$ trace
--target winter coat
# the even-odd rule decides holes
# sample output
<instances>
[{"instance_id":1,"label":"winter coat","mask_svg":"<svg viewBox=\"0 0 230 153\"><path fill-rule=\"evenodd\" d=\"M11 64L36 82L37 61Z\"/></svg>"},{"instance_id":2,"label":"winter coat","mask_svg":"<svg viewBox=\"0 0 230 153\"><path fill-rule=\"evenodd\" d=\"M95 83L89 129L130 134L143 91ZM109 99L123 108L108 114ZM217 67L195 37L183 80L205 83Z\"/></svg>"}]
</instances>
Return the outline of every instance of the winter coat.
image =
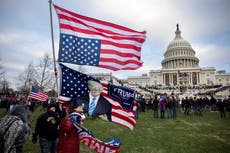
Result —
<instances>
[{"instance_id":1,"label":"winter coat","mask_svg":"<svg viewBox=\"0 0 230 153\"><path fill-rule=\"evenodd\" d=\"M3 136L2 140L4 141L4 151L1 153L21 153L24 143L29 139L30 133L30 128L28 124L26 123L27 117L26 118L27 112L23 105L15 105L10 112L10 114L3 117L0 121L0 132L1 134L5 133ZM5 132L6 130L6 134Z\"/></svg>"},{"instance_id":2,"label":"winter coat","mask_svg":"<svg viewBox=\"0 0 230 153\"><path fill-rule=\"evenodd\" d=\"M48 112L41 114L37 120L35 128L35 134L36 136L39 135L39 137L45 138L47 140L52 141L57 139L58 137L58 131L59 133L58 129L59 121L60 123L59 119L56 114L50 113L51 112Z\"/></svg>"},{"instance_id":3,"label":"winter coat","mask_svg":"<svg viewBox=\"0 0 230 153\"><path fill-rule=\"evenodd\" d=\"M159 104L159 109L161 110L165 110L165 100L161 100Z\"/></svg>"},{"instance_id":4,"label":"winter coat","mask_svg":"<svg viewBox=\"0 0 230 153\"><path fill-rule=\"evenodd\" d=\"M62 118L59 125L59 129L60 131L58 141L57 149L57 153L79 153L80 151L80 142L79 135L73 124L67 119L66 118Z\"/></svg>"}]
</instances>

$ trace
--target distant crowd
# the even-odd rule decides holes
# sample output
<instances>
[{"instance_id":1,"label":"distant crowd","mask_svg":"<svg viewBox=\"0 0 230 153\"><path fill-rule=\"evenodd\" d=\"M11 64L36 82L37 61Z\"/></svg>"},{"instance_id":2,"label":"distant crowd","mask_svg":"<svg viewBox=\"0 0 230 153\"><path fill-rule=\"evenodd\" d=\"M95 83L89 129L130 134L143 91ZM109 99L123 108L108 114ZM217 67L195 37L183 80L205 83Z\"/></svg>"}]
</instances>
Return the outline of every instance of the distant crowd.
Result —
<instances>
[{"instance_id":1,"label":"distant crowd","mask_svg":"<svg viewBox=\"0 0 230 153\"><path fill-rule=\"evenodd\" d=\"M22 153L23 145L29 139L31 128L28 121L33 120L33 112L38 108L40 108L41 114L36 120L35 130L32 134L32 142L35 143L39 142L41 152L48 153L48 152L55 153L66 153L64 152L73 153L79 153L81 149L79 145L80 141L78 133L73 123L82 124L85 117L82 108L71 105L62 105L61 109L60 106L56 99L49 98L46 102L41 103L31 99L22 99L18 100L14 99L4 101L0 101L0 106L6 108L6 112L8 112L0 121L0 141L5 141L3 147L4 150L2 152L2 145L0 145L0 152L5 153ZM138 119L140 114L147 111L153 111L153 118L158 119L177 119L178 113L182 113L186 116L195 116L202 117L203 112L214 112L218 111L220 115L220 118L230 118L230 97L226 97L225 99L216 99L214 96L201 98L202 97L186 97L181 99L176 95L172 93L171 95L161 94L152 97L150 96L144 96L138 93L135 100L135 105L136 109L135 118ZM94 116L89 114L90 108L88 111L88 116ZM98 90L91 90L95 92Z\"/></svg>"},{"instance_id":2,"label":"distant crowd","mask_svg":"<svg viewBox=\"0 0 230 153\"><path fill-rule=\"evenodd\" d=\"M198 116L202 116L202 112L207 111L213 112L218 111L219 111L221 119L222 118L230 118L229 114L228 116L226 115L230 113L230 97L226 97L225 99L217 99L213 96L211 96L211 98L206 97L208 96L202 98L194 96L195 97L187 97L180 99L175 95L169 95L165 94L152 97L150 96L144 96L140 94L136 98L138 109L136 116L136 118L138 118L138 114L146 111L153 110L153 117L155 118L159 118L163 119L166 118L170 119L174 119L177 117L177 113L180 112L185 113L183 114L187 116L191 115Z\"/></svg>"}]
</instances>

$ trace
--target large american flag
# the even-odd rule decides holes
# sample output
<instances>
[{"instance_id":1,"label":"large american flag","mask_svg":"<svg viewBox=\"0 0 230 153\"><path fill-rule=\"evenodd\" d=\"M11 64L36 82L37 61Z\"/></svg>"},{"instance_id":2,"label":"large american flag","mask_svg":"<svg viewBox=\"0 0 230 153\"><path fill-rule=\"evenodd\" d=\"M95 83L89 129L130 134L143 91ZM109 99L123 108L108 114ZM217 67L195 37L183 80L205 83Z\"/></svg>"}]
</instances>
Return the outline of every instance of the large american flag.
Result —
<instances>
[{"instance_id":1,"label":"large american flag","mask_svg":"<svg viewBox=\"0 0 230 153\"><path fill-rule=\"evenodd\" d=\"M47 94L41 90L37 87L36 86L32 86L31 90L29 94L28 98L32 98L43 102L47 100L48 96L48 94Z\"/></svg>"},{"instance_id":2,"label":"large american flag","mask_svg":"<svg viewBox=\"0 0 230 153\"><path fill-rule=\"evenodd\" d=\"M142 66L143 62L141 60L141 47L145 40L146 36L146 31L140 32L118 25L111 23L88 17L77 14L69 11L58 6L54 5L59 18L60 34L59 58L59 62L73 63L74 64L95 66L112 70L116 71L119 70L133 70L137 69Z\"/></svg>"},{"instance_id":3,"label":"large american flag","mask_svg":"<svg viewBox=\"0 0 230 153\"><path fill-rule=\"evenodd\" d=\"M134 129L136 122L134 115L134 109L130 110L124 109L119 101L114 99L108 95L108 82L100 81L92 77L69 68L62 64L60 64L61 72L61 84L59 98L60 101L64 101L69 98L76 98L81 96L89 92L88 85L88 80L92 80L100 82L102 84L104 91L100 94L103 96L112 104L112 108L111 117L112 122L126 127L132 130Z\"/></svg>"}]
</instances>

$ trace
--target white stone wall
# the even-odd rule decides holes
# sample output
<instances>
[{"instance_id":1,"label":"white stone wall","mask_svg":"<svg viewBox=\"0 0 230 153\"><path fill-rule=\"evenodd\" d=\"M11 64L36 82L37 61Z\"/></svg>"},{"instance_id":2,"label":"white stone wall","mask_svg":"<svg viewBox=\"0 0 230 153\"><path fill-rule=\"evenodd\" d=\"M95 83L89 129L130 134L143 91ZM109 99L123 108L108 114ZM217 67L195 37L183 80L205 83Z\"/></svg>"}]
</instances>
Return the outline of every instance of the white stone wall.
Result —
<instances>
[{"instance_id":1,"label":"white stone wall","mask_svg":"<svg viewBox=\"0 0 230 153\"><path fill-rule=\"evenodd\" d=\"M228 86L230 85L230 73L227 73L223 74L216 74L215 77L215 84L219 85Z\"/></svg>"}]
</instances>

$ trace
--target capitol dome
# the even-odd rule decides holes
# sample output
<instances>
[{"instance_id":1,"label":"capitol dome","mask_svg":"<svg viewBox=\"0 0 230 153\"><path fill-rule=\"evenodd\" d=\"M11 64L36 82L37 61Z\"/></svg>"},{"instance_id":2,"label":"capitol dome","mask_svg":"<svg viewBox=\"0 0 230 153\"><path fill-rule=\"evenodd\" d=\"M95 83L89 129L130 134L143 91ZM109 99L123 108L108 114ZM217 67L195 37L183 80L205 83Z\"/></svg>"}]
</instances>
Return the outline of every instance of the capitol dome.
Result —
<instances>
[{"instance_id":1,"label":"capitol dome","mask_svg":"<svg viewBox=\"0 0 230 153\"><path fill-rule=\"evenodd\" d=\"M164 54L164 58L162 62L161 61L162 67L162 69L169 69L182 68L186 68L199 67L199 60L196 56L195 58L195 52L188 41L184 40L181 36L181 31L179 30L179 26L177 23L177 29L175 33L176 35L173 41L169 44L165 53Z\"/></svg>"}]
</instances>

